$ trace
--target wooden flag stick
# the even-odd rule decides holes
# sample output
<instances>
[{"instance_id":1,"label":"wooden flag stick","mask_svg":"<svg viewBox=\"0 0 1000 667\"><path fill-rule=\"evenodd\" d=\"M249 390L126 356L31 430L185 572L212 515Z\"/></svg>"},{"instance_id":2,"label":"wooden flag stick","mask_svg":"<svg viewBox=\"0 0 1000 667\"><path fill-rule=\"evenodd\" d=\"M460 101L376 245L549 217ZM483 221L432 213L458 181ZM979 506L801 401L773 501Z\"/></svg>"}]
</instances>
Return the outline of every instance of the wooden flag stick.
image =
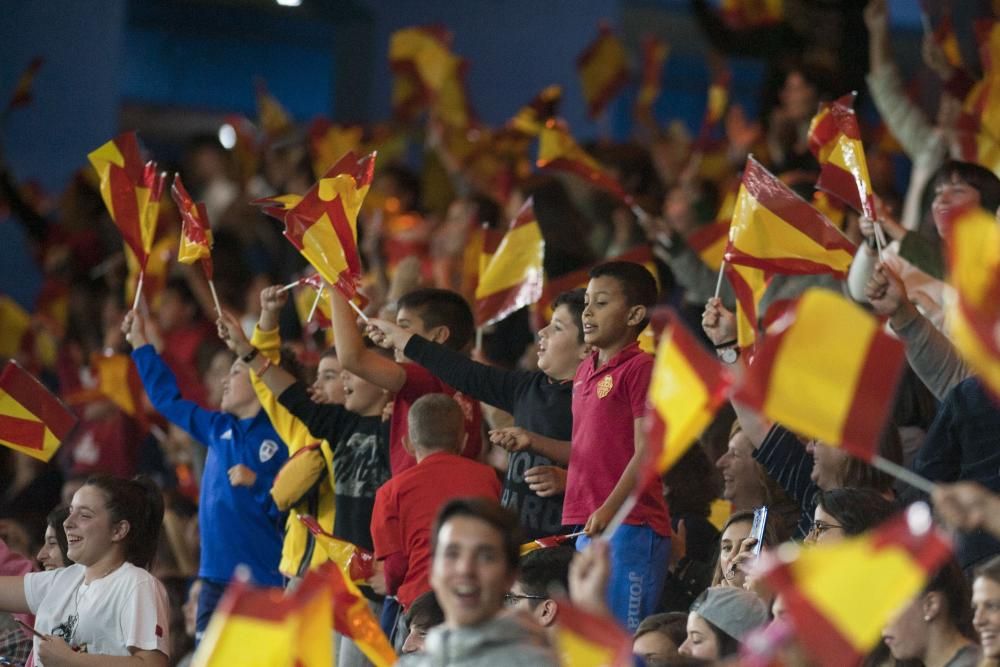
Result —
<instances>
[{"instance_id":1,"label":"wooden flag stick","mask_svg":"<svg viewBox=\"0 0 1000 667\"><path fill-rule=\"evenodd\" d=\"M639 484L637 488L629 495L601 533L599 537L610 539L614 534L617 528L621 526L636 504L638 499L639 491Z\"/></svg>"},{"instance_id":2,"label":"wooden flag stick","mask_svg":"<svg viewBox=\"0 0 1000 667\"><path fill-rule=\"evenodd\" d=\"M726 263L724 258L721 264L718 275L716 287L715 288L714 297L718 299L721 289L724 274L725 265Z\"/></svg>"},{"instance_id":3,"label":"wooden flag stick","mask_svg":"<svg viewBox=\"0 0 1000 667\"><path fill-rule=\"evenodd\" d=\"M325 288L321 288L323 289L318 290L316 296L312 305L309 312L307 319L307 323L311 321L313 317L321 299Z\"/></svg>"},{"instance_id":4,"label":"wooden flag stick","mask_svg":"<svg viewBox=\"0 0 1000 667\"><path fill-rule=\"evenodd\" d=\"M477 327L475 331L475 350L482 350L483 338L483 327Z\"/></svg>"},{"instance_id":5,"label":"wooden flag stick","mask_svg":"<svg viewBox=\"0 0 1000 667\"><path fill-rule=\"evenodd\" d=\"M278 293L282 293L287 291L295 287L299 284L299 281L294 281L286 285L285 285L278 290Z\"/></svg>"},{"instance_id":6,"label":"wooden flag stick","mask_svg":"<svg viewBox=\"0 0 1000 667\"><path fill-rule=\"evenodd\" d=\"M144 270L140 270L138 278L132 310L136 310L138 307L140 302L144 277Z\"/></svg>"},{"instance_id":7,"label":"wooden flag stick","mask_svg":"<svg viewBox=\"0 0 1000 667\"><path fill-rule=\"evenodd\" d=\"M370 321L369 317L362 311L360 307L355 304L352 299L347 299L347 302L362 319L366 324Z\"/></svg>"},{"instance_id":8,"label":"wooden flag stick","mask_svg":"<svg viewBox=\"0 0 1000 667\"><path fill-rule=\"evenodd\" d=\"M906 468L879 455L875 455L872 459L870 463L873 467L927 494L932 494L936 488L936 484Z\"/></svg>"},{"instance_id":9,"label":"wooden flag stick","mask_svg":"<svg viewBox=\"0 0 1000 667\"><path fill-rule=\"evenodd\" d=\"M881 224L879 221L875 221L873 226L878 256L880 261L884 261L884 257L883 255L886 242Z\"/></svg>"},{"instance_id":10,"label":"wooden flag stick","mask_svg":"<svg viewBox=\"0 0 1000 667\"><path fill-rule=\"evenodd\" d=\"M213 280L207 280L217 313L221 318L222 312L221 307L214 284Z\"/></svg>"}]
</instances>

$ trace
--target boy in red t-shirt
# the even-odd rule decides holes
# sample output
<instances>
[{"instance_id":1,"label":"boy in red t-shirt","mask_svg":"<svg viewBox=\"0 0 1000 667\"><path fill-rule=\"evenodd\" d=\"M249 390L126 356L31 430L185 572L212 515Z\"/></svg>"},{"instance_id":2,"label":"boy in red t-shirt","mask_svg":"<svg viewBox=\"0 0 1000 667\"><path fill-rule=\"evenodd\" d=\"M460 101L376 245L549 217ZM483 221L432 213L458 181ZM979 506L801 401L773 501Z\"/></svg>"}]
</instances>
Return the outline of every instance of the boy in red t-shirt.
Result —
<instances>
[{"instance_id":1,"label":"boy in red t-shirt","mask_svg":"<svg viewBox=\"0 0 1000 667\"><path fill-rule=\"evenodd\" d=\"M394 394L390 428L390 468L394 476L415 465L415 458L403 447L403 438L406 434L407 414L414 401L428 393L444 393L453 397L462 409L467 437L460 455L478 460L482 447L480 404L443 383L423 367L408 361L397 351L395 361L386 358L376 351L365 347L361 334L356 325L356 313L337 290L330 290L332 294L332 320L337 356L344 370ZM474 326L471 310L462 296L450 290L423 288L405 294L398 302L396 325L458 351L465 351L472 341Z\"/></svg>"},{"instance_id":2,"label":"boy in red t-shirt","mask_svg":"<svg viewBox=\"0 0 1000 667\"><path fill-rule=\"evenodd\" d=\"M577 548L581 550L596 536L601 534L635 488L644 456L643 421L654 358L638 348L637 337L648 323L647 313L658 297L654 277L642 266L631 262L613 261L595 267L590 273L582 318L584 341L595 349L589 358L582 361L575 375L572 401L573 423L570 463L565 494L563 525L583 525L587 535L578 539ZM608 589L608 604L618 620L634 631L643 618L655 611L663 586L669 558L670 521L659 478L655 478L639 491L637 502L620 527L609 538L613 564Z\"/></svg>"},{"instance_id":3,"label":"boy in red t-shirt","mask_svg":"<svg viewBox=\"0 0 1000 667\"><path fill-rule=\"evenodd\" d=\"M376 491L371 527L375 557L383 562L387 591L395 596L405 612L416 597L429 590L430 544L430 530L436 513L448 500L459 497L481 497L499 501L501 488L497 475L491 467L459 456L466 439L463 410L454 399L443 393L424 395L413 403L408 412L408 435L404 436L404 445L416 459L416 465L393 477Z\"/></svg>"}]
</instances>

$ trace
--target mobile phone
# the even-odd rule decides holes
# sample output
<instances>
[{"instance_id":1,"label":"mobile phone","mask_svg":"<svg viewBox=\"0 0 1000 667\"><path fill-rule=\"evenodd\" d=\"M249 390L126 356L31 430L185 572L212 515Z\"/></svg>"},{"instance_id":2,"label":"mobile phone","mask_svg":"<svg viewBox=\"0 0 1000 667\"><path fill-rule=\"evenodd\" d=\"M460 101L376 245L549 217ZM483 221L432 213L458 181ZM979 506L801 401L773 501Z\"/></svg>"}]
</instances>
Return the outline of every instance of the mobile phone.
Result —
<instances>
[{"instance_id":1,"label":"mobile phone","mask_svg":"<svg viewBox=\"0 0 1000 667\"><path fill-rule=\"evenodd\" d=\"M763 546L763 538L768 515L768 506L762 506L754 510L754 516L752 526L748 538L754 538L756 541L752 548L752 552L755 557L759 556Z\"/></svg>"}]
</instances>

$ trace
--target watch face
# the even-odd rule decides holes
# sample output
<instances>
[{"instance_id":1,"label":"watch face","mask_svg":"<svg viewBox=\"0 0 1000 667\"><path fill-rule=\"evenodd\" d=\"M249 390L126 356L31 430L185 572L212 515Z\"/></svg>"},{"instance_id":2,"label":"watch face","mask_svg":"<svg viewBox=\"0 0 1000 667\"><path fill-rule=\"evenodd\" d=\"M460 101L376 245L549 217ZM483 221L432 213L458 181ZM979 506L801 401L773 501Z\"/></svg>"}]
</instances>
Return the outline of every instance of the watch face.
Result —
<instances>
[{"instance_id":1,"label":"watch face","mask_svg":"<svg viewBox=\"0 0 1000 667\"><path fill-rule=\"evenodd\" d=\"M720 360L727 364L732 364L736 362L739 355L738 348L734 347L729 347L719 350L719 356Z\"/></svg>"}]
</instances>

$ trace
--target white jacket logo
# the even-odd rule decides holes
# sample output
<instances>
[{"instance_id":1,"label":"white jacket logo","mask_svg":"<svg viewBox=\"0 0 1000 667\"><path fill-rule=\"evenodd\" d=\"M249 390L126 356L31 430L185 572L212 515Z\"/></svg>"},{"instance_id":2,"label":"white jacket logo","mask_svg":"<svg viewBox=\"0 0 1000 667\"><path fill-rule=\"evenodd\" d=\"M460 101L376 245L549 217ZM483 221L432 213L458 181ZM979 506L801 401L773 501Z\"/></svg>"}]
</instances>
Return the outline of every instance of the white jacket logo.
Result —
<instances>
[{"instance_id":1,"label":"white jacket logo","mask_svg":"<svg viewBox=\"0 0 1000 667\"><path fill-rule=\"evenodd\" d=\"M272 458L278 449L277 443L272 440L264 440L261 444L259 451L259 458L262 463L266 462Z\"/></svg>"}]
</instances>

